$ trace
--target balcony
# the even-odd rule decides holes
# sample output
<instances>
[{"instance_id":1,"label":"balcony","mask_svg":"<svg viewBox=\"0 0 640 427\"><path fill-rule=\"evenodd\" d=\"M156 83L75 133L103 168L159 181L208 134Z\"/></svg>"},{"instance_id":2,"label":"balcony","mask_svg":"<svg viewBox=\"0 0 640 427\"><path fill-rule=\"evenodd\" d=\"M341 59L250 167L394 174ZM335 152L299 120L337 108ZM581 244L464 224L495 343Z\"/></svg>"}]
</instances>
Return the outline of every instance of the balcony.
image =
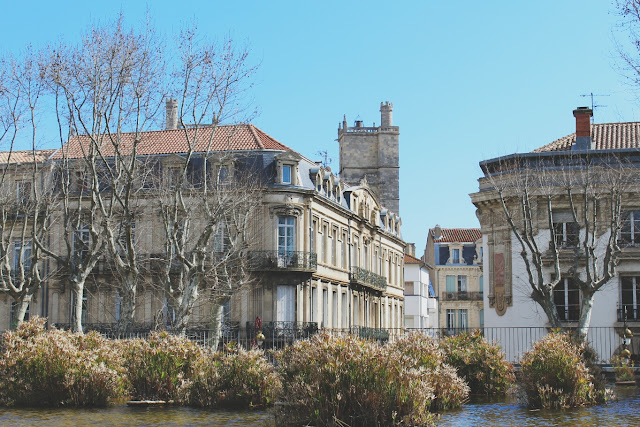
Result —
<instances>
[{"instance_id":1,"label":"balcony","mask_svg":"<svg viewBox=\"0 0 640 427\"><path fill-rule=\"evenodd\" d=\"M483 292L468 292L443 292L441 296L441 301L483 301Z\"/></svg>"},{"instance_id":2,"label":"balcony","mask_svg":"<svg viewBox=\"0 0 640 427\"><path fill-rule=\"evenodd\" d=\"M618 322L625 322L625 320L631 322L636 322L640 321L640 310L637 306L629 305L617 309L617 318Z\"/></svg>"},{"instance_id":3,"label":"balcony","mask_svg":"<svg viewBox=\"0 0 640 427\"><path fill-rule=\"evenodd\" d=\"M249 269L256 271L284 271L307 272L315 272L317 268L317 254L312 252L294 251L286 251L284 252L275 250L273 251L250 251L248 255Z\"/></svg>"},{"instance_id":4,"label":"balcony","mask_svg":"<svg viewBox=\"0 0 640 427\"><path fill-rule=\"evenodd\" d=\"M372 272L363 268L357 267L351 267L350 278L350 282L353 284L375 289L373 290L385 291L387 286L386 279L385 277Z\"/></svg>"}]
</instances>

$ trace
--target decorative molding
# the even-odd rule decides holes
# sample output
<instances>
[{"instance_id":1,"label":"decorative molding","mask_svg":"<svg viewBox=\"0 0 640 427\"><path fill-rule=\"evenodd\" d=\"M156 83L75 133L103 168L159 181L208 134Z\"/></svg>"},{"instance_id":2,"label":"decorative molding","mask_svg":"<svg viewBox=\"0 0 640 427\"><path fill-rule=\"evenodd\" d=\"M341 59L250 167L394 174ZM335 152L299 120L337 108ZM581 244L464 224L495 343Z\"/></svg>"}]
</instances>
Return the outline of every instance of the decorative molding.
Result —
<instances>
[{"instance_id":1,"label":"decorative molding","mask_svg":"<svg viewBox=\"0 0 640 427\"><path fill-rule=\"evenodd\" d=\"M288 204L271 206L269 209L270 215L285 216L289 216L298 217L302 215L303 211L303 207L298 205Z\"/></svg>"}]
</instances>

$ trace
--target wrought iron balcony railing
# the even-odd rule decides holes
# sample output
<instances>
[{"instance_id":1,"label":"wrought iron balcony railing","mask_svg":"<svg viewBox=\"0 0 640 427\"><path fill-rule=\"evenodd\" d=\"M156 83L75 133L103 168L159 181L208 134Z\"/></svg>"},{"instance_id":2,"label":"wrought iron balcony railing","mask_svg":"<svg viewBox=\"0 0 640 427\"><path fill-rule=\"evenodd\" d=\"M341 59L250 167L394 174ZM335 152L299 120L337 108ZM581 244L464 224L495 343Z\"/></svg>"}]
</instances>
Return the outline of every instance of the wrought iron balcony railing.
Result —
<instances>
[{"instance_id":1,"label":"wrought iron balcony railing","mask_svg":"<svg viewBox=\"0 0 640 427\"><path fill-rule=\"evenodd\" d=\"M382 276L360 267L351 267L350 279L351 283L353 283L373 288L374 289L382 291L385 291L387 286L386 278Z\"/></svg>"},{"instance_id":2,"label":"wrought iron balcony railing","mask_svg":"<svg viewBox=\"0 0 640 427\"><path fill-rule=\"evenodd\" d=\"M640 321L640 310L638 306L627 305L617 309L617 318L618 322L624 322L626 316L626 321L635 322Z\"/></svg>"},{"instance_id":3,"label":"wrought iron balcony railing","mask_svg":"<svg viewBox=\"0 0 640 427\"><path fill-rule=\"evenodd\" d=\"M466 292L442 292L441 301L483 301L483 292L470 292L464 291Z\"/></svg>"},{"instance_id":4,"label":"wrought iron balcony railing","mask_svg":"<svg viewBox=\"0 0 640 427\"><path fill-rule=\"evenodd\" d=\"M260 271L291 271L314 272L317 268L317 254L312 252L294 251L280 251L275 250L271 251L250 251L248 254L249 268Z\"/></svg>"}]
</instances>

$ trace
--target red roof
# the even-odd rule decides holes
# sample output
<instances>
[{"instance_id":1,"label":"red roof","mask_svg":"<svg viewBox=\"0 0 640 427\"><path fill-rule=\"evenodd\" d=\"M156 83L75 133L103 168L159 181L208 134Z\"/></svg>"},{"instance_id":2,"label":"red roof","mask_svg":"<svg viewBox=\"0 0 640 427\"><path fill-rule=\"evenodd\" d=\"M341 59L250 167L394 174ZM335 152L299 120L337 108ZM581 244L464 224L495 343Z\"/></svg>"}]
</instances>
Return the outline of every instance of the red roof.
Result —
<instances>
[{"instance_id":1,"label":"red roof","mask_svg":"<svg viewBox=\"0 0 640 427\"><path fill-rule=\"evenodd\" d=\"M640 122L626 122L622 123L613 123L591 124L591 136L597 150L636 148L640 148ZM576 134L572 133L534 150L532 152L566 151L570 150L572 145L576 140Z\"/></svg>"},{"instance_id":2,"label":"red roof","mask_svg":"<svg viewBox=\"0 0 640 427\"><path fill-rule=\"evenodd\" d=\"M479 228L442 228L440 238L436 239L434 237L434 242L474 242L481 238L482 236ZM429 231L433 236L433 229Z\"/></svg>"},{"instance_id":3,"label":"red roof","mask_svg":"<svg viewBox=\"0 0 640 427\"><path fill-rule=\"evenodd\" d=\"M239 125L225 125L214 127L205 127L185 129L152 131L138 133L140 140L136 150L138 155L177 154L186 152L191 143L195 152L216 151L236 151L269 149L278 150L290 150L290 148L282 144L252 124L243 124ZM120 137L119 145L121 153L130 154L136 133L123 133L119 135L100 135L103 156L111 158L114 154L114 144L110 143L110 138ZM71 138L63 150L68 150L68 157L73 158L81 157L90 145L89 136L83 135ZM58 159L63 157L62 149L52 157Z\"/></svg>"},{"instance_id":4,"label":"red roof","mask_svg":"<svg viewBox=\"0 0 640 427\"><path fill-rule=\"evenodd\" d=\"M407 264L421 264L424 262L423 261L409 254L404 253L404 263Z\"/></svg>"},{"instance_id":5,"label":"red roof","mask_svg":"<svg viewBox=\"0 0 640 427\"><path fill-rule=\"evenodd\" d=\"M25 150L23 151L10 151L0 152L0 163L3 164L12 163L10 164L25 163L29 163L34 161L40 162L45 160L49 158L56 150L39 150L35 151L29 150Z\"/></svg>"}]
</instances>

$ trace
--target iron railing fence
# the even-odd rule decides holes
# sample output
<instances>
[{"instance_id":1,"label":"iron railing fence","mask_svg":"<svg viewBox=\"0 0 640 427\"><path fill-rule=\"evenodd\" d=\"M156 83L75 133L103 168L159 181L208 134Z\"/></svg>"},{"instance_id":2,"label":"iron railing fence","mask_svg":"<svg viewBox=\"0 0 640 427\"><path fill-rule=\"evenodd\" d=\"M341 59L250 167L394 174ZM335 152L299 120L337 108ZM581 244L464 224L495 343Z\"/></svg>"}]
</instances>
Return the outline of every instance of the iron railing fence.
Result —
<instances>
[{"instance_id":1,"label":"iron railing fence","mask_svg":"<svg viewBox=\"0 0 640 427\"><path fill-rule=\"evenodd\" d=\"M275 350L283 348L299 340L308 339L320 332L335 336L355 336L359 338L374 340L381 343L392 342L409 333L418 333L436 340L462 333L471 333L476 329L468 328L377 328L355 326L348 328L319 328L316 322L263 322L261 329L256 329L254 325L248 322L243 328L236 322L223 323L219 330L211 329L204 325L197 325L185 331L185 336L201 345L209 347L216 346L220 350L238 345L248 349L257 347L267 350ZM552 329L545 327L485 327L477 329L489 342L497 344L505 354L506 360L512 363L519 363L525 353L531 349L534 343L550 333ZM599 363L609 363L611 359L622 347L622 328L610 327L590 327L587 338L590 345L596 352ZM136 325L124 333L118 333L115 324L85 324L84 328L85 332L95 330L107 338L117 339L128 338L147 338L152 331L157 330L148 325ZM629 349L634 360L640 360L640 332L633 338ZM70 329L71 324L54 324L60 329ZM576 333L576 328L568 327L562 330ZM264 335L263 341L259 343L258 331Z\"/></svg>"},{"instance_id":2,"label":"iron railing fence","mask_svg":"<svg viewBox=\"0 0 640 427\"><path fill-rule=\"evenodd\" d=\"M443 301L483 301L483 292L472 292L462 291L460 292L442 292L441 299Z\"/></svg>"},{"instance_id":3,"label":"iron railing fence","mask_svg":"<svg viewBox=\"0 0 640 427\"><path fill-rule=\"evenodd\" d=\"M249 268L253 270L262 271L278 271L282 270L303 271L316 271L317 267L317 254L313 252L295 251L283 251L273 250L271 251L249 251L247 255Z\"/></svg>"},{"instance_id":4,"label":"iron railing fence","mask_svg":"<svg viewBox=\"0 0 640 427\"><path fill-rule=\"evenodd\" d=\"M350 273L350 281L356 283L364 285L381 291L385 291L387 286L386 277L382 276L370 271L360 267L352 266Z\"/></svg>"}]
</instances>

